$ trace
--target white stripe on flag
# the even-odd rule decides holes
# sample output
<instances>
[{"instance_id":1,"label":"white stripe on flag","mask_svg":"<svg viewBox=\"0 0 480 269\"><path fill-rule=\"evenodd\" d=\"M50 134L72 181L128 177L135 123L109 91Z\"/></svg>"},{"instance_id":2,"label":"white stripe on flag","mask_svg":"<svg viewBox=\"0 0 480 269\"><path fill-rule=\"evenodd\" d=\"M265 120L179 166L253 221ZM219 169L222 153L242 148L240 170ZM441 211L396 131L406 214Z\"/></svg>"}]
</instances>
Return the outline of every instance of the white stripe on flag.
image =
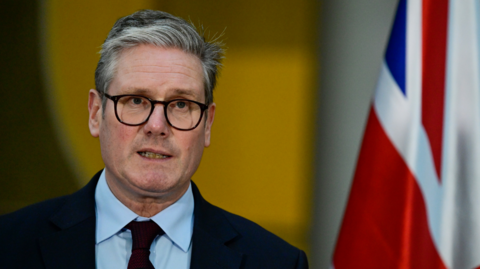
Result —
<instances>
[{"instance_id":1,"label":"white stripe on flag","mask_svg":"<svg viewBox=\"0 0 480 269\"><path fill-rule=\"evenodd\" d=\"M447 94L445 131L443 168L442 175L445 190L444 207L442 222L438 224L442 229L440 249L441 254L446 264L450 268L471 269L480 265L480 123L480 98L479 67L478 20L479 16L478 7L478 1L470 1L459 0L450 2L449 36L447 66Z\"/></svg>"},{"instance_id":2,"label":"white stripe on flag","mask_svg":"<svg viewBox=\"0 0 480 269\"><path fill-rule=\"evenodd\" d=\"M405 98L389 71L385 63L382 67L375 95L374 103L374 107L380 122L385 131L415 177L419 185L426 203L429 225L433 240L438 247L440 232L438 224L441 219L441 210L443 191L436 175L432 156L425 130L421 126L420 115L421 109L420 94L412 94Z\"/></svg>"}]
</instances>

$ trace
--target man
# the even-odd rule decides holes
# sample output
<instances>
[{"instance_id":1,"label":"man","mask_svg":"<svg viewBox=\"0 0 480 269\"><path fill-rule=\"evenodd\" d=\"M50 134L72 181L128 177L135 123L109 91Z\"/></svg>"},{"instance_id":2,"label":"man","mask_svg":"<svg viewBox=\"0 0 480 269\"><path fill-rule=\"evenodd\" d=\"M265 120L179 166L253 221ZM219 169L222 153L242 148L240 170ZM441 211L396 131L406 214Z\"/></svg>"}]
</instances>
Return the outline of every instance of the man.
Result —
<instances>
[{"instance_id":1,"label":"man","mask_svg":"<svg viewBox=\"0 0 480 269\"><path fill-rule=\"evenodd\" d=\"M105 40L95 75L96 89L89 92L89 126L92 136L99 138L105 169L96 174L86 186L76 193L31 206L0 218L1 241L0 246L0 268L242 268L308 268L305 254L252 222L222 210L206 202L195 185L190 179L197 169L205 147L209 146L211 129L215 113L212 93L223 52L218 44L206 42L188 22L163 12L144 10L118 20Z\"/></svg>"}]
</instances>

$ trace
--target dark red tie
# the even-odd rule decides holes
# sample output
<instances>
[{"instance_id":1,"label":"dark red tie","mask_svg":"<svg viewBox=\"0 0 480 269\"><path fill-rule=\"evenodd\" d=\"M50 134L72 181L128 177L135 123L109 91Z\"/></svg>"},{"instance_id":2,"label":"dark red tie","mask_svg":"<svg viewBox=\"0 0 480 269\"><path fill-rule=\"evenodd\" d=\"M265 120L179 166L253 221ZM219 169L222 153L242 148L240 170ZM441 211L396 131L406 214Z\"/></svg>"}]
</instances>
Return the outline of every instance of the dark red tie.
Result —
<instances>
[{"instance_id":1,"label":"dark red tie","mask_svg":"<svg viewBox=\"0 0 480 269\"><path fill-rule=\"evenodd\" d=\"M149 259L150 251L150 247L153 241L157 235L163 235L164 231L154 222L150 220L151 221L139 222L133 221L126 225L127 229L131 230L132 234L132 254L129 261L128 265L128 269L154 269L154 267Z\"/></svg>"}]
</instances>

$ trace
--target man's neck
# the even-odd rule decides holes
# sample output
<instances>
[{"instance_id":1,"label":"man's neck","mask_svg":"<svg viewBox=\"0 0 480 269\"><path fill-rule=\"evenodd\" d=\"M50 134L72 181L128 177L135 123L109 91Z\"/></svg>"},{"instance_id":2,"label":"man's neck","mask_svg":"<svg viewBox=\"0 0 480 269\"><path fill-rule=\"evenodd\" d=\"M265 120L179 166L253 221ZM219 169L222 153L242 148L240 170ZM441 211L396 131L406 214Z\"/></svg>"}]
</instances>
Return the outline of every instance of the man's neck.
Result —
<instances>
[{"instance_id":1,"label":"man's neck","mask_svg":"<svg viewBox=\"0 0 480 269\"><path fill-rule=\"evenodd\" d=\"M136 214L140 216L149 218L154 216L168 207L174 203L183 196L183 194L187 191L189 186L188 184L176 192L168 192L167 194L161 193L152 193L144 192L144 195L139 195L138 193L134 193L125 188L117 182L109 180L109 176L106 176L106 181L108 186L113 194L119 201Z\"/></svg>"}]
</instances>

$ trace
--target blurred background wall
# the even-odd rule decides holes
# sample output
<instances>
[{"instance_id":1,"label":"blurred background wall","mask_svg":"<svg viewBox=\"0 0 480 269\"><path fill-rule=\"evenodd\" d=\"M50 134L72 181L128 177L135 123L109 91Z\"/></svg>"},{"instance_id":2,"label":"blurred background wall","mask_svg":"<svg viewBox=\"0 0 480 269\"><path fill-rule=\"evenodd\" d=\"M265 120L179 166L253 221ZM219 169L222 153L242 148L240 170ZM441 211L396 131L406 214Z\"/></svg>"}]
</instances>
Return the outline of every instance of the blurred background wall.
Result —
<instances>
[{"instance_id":1,"label":"blurred background wall","mask_svg":"<svg viewBox=\"0 0 480 269\"><path fill-rule=\"evenodd\" d=\"M297 0L231 1L209 0L202 1L188 0L165 1L143 0L66 1L54 0L33 1L20 0L0 2L0 68L2 107L0 111L0 161L0 215L39 201L74 192L86 183L94 173L103 168L98 141L90 136L87 123L87 93L94 85L94 74L99 48L116 19L142 8L160 9L182 17L198 25L203 24L210 37L222 32L226 45L226 57L215 97L217 108L211 147L206 150L199 170L193 177L205 198L214 204L255 221L293 244L307 251L313 268L328 268L346 200L368 109L396 4L396 0Z\"/></svg>"}]
</instances>

